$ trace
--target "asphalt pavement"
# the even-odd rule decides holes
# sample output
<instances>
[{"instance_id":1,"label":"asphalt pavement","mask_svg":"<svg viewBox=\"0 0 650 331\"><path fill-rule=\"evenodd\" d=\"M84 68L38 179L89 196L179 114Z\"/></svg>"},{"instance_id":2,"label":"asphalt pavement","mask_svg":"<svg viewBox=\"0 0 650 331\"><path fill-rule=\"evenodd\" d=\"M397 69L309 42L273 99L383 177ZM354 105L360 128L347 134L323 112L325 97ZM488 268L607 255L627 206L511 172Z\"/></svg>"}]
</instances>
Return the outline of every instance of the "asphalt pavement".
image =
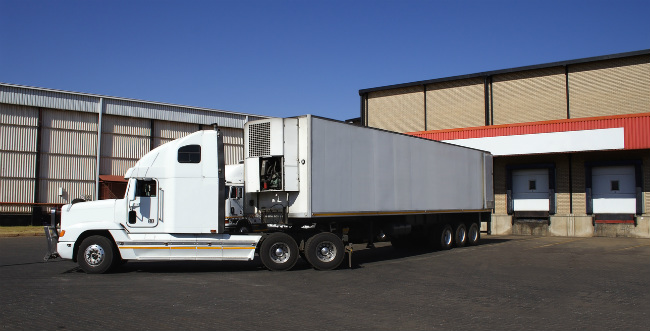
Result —
<instances>
[{"instance_id":1,"label":"asphalt pavement","mask_svg":"<svg viewBox=\"0 0 650 331\"><path fill-rule=\"evenodd\" d=\"M84 273L71 261L58 260L43 262L46 246L45 237L0 237L0 319L2 329L95 330L109 329L150 330L238 329L247 330L434 330L467 329L490 330L555 330L579 329L602 330L647 330L650 319L650 243L649 239L485 236L481 245L442 251L396 251L387 243L379 243L374 250L355 245L352 268L345 266L333 271L315 271L301 260L291 272L273 272L265 270L259 262L129 262L110 274L90 275Z\"/></svg>"}]
</instances>

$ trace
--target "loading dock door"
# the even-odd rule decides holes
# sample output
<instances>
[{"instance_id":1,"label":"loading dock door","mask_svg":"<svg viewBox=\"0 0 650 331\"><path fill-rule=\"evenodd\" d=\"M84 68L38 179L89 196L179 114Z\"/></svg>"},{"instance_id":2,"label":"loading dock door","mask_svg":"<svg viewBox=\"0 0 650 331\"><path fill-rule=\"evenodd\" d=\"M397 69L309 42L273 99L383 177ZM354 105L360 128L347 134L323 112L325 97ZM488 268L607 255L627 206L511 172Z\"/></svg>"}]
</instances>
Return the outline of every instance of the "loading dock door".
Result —
<instances>
[{"instance_id":1,"label":"loading dock door","mask_svg":"<svg viewBox=\"0 0 650 331\"><path fill-rule=\"evenodd\" d=\"M615 166L593 167L592 171L593 199L593 214L635 214L637 210L636 201L635 170L634 165L628 166Z\"/></svg>"},{"instance_id":2,"label":"loading dock door","mask_svg":"<svg viewBox=\"0 0 650 331\"><path fill-rule=\"evenodd\" d=\"M513 170L512 175L512 189L513 211L544 211L549 212L550 208L549 191L549 170L545 168L540 169L527 169Z\"/></svg>"}]
</instances>

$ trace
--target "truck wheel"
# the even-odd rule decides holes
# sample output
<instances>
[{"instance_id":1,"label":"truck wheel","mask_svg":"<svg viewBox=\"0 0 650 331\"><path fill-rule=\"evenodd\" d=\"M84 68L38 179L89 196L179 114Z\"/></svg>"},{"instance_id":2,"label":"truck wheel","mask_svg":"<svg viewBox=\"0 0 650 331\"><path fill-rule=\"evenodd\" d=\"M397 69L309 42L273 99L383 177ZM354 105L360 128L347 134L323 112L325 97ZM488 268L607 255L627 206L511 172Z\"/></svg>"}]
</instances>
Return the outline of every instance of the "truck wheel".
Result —
<instances>
[{"instance_id":1,"label":"truck wheel","mask_svg":"<svg viewBox=\"0 0 650 331\"><path fill-rule=\"evenodd\" d=\"M337 268L342 262L344 260L345 250L343 242L337 235L329 232L323 232L315 235L307 240L305 247L305 256L308 262L315 268L319 270L331 270Z\"/></svg>"},{"instance_id":2,"label":"truck wheel","mask_svg":"<svg viewBox=\"0 0 650 331\"><path fill-rule=\"evenodd\" d=\"M117 254L115 254L113 244L107 237L96 235L84 239L79 247L77 255L77 260L79 265L86 273L93 274L100 274L109 270L115 262L115 258Z\"/></svg>"},{"instance_id":3,"label":"truck wheel","mask_svg":"<svg viewBox=\"0 0 650 331\"><path fill-rule=\"evenodd\" d=\"M292 237L284 233L273 233L266 238L262 243L260 249L260 257L262 262L267 269L274 271L282 271L291 269L297 261L299 252L298 246Z\"/></svg>"},{"instance_id":4,"label":"truck wheel","mask_svg":"<svg viewBox=\"0 0 650 331\"><path fill-rule=\"evenodd\" d=\"M443 225L439 232L439 248L442 250L447 250L452 248L454 239L453 231L451 226L449 225Z\"/></svg>"},{"instance_id":5,"label":"truck wheel","mask_svg":"<svg viewBox=\"0 0 650 331\"><path fill-rule=\"evenodd\" d=\"M473 246L478 244L480 240L480 231L479 227L477 223L472 223L469 228L468 233L467 244Z\"/></svg>"},{"instance_id":6,"label":"truck wheel","mask_svg":"<svg viewBox=\"0 0 650 331\"><path fill-rule=\"evenodd\" d=\"M455 230L454 232L455 236L454 239L454 243L456 247L462 247L466 245L467 241L467 230L466 225L461 223L457 225Z\"/></svg>"}]
</instances>

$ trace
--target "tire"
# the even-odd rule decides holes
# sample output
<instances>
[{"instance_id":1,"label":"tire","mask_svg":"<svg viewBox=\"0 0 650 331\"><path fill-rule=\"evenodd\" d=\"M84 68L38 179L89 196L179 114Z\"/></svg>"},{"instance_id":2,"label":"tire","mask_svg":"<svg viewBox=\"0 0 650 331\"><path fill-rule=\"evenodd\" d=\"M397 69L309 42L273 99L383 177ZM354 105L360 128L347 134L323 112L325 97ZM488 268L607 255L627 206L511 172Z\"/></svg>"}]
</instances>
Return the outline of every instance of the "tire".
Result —
<instances>
[{"instance_id":1,"label":"tire","mask_svg":"<svg viewBox=\"0 0 650 331\"><path fill-rule=\"evenodd\" d=\"M323 232L315 235L307 240L305 247L305 256L308 262L315 268L319 270L329 270L336 269L343 262L345 255L345 248L342 240L335 234L328 232Z\"/></svg>"},{"instance_id":2,"label":"tire","mask_svg":"<svg viewBox=\"0 0 650 331\"><path fill-rule=\"evenodd\" d=\"M454 233L454 243L456 247L464 247L467 243L467 229L465 225L461 223L456 226Z\"/></svg>"},{"instance_id":3,"label":"tire","mask_svg":"<svg viewBox=\"0 0 650 331\"><path fill-rule=\"evenodd\" d=\"M267 269L274 271L283 271L291 269L297 262L299 254L299 249L294 239L286 233L271 233L262 243L260 249L260 257L263 264Z\"/></svg>"},{"instance_id":4,"label":"tire","mask_svg":"<svg viewBox=\"0 0 650 331\"><path fill-rule=\"evenodd\" d=\"M86 273L93 274L99 274L107 272L119 259L119 253L115 252L113 242L104 236L96 235L84 239L79 247L77 255L77 261L79 265Z\"/></svg>"},{"instance_id":5,"label":"tire","mask_svg":"<svg viewBox=\"0 0 650 331\"><path fill-rule=\"evenodd\" d=\"M477 223L472 223L469 228L467 238L467 244L471 246L473 246L478 245L478 244L480 240L480 231L479 227Z\"/></svg>"},{"instance_id":6,"label":"tire","mask_svg":"<svg viewBox=\"0 0 650 331\"><path fill-rule=\"evenodd\" d=\"M451 226L447 224L448 225L443 225L440 229L438 233L439 244L439 248L442 250L447 250L452 248L454 240L454 234Z\"/></svg>"}]
</instances>

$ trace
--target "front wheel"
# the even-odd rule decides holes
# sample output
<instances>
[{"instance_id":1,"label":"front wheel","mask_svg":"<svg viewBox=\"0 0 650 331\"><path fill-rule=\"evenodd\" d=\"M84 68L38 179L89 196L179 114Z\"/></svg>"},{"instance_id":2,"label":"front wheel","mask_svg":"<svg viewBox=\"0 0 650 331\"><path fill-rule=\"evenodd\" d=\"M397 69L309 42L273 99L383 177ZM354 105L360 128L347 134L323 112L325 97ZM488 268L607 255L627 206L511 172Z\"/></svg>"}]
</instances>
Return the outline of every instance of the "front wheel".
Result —
<instances>
[{"instance_id":1,"label":"front wheel","mask_svg":"<svg viewBox=\"0 0 650 331\"><path fill-rule=\"evenodd\" d=\"M260 258L265 267L273 271L283 271L291 269L295 264L297 262L299 251L297 244L293 238L286 233L271 233L262 243L260 249Z\"/></svg>"},{"instance_id":2,"label":"front wheel","mask_svg":"<svg viewBox=\"0 0 650 331\"><path fill-rule=\"evenodd\" d=\"M337 235L329 232L323 232L315 235L307 240L305 247L305 256L308 262L315 268L319 270L331 270L336 268L341 264L344 259L345 250L343 242Z\"/></svg>"},{"instance_id":3,"label":"front wheel","mask_svg":"<svg viewBox=\"0 0 650 331\"><path fill-rule=\"evenodd\" d=\"M84 239L79 247L77 255L77 260L79 265L86 273L93 274L100 274L106 272L115 264L117 255L114 251L114 247L112 241L103 236L95 235Z\"/></svg>"}]
</instances>

